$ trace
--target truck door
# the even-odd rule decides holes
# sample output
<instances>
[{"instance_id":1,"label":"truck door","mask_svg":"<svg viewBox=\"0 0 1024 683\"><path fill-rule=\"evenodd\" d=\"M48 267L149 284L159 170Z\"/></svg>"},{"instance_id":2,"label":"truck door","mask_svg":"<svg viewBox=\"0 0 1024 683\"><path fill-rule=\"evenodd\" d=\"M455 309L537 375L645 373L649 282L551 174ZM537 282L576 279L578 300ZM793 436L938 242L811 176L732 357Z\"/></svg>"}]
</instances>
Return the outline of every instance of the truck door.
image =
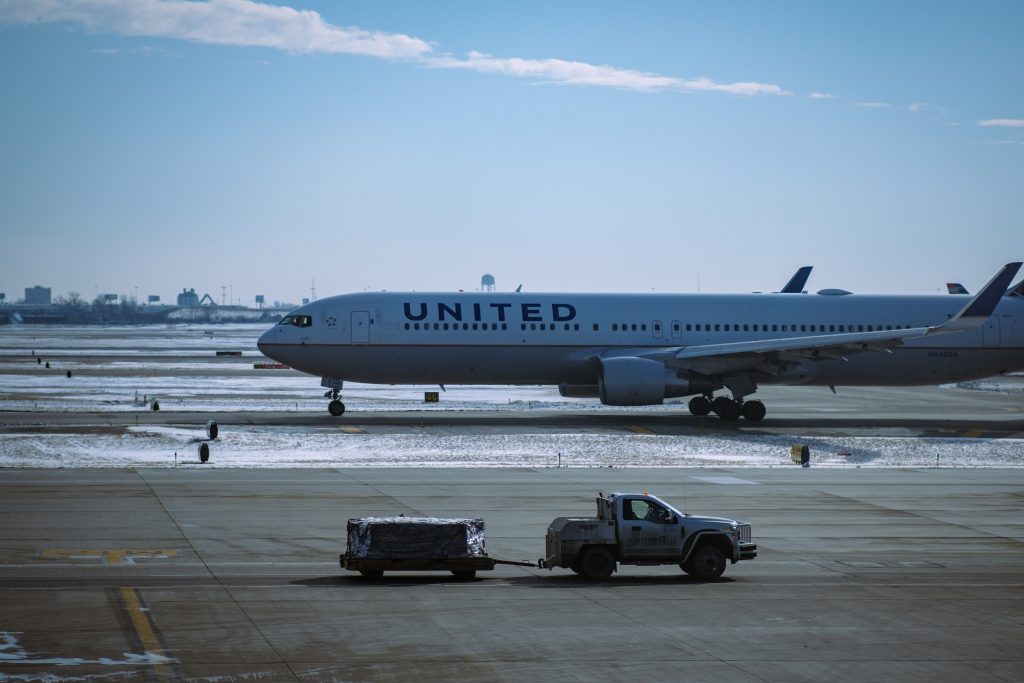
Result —
<instances>
[{"instance_id":1,"label":"truck door","mask_svg":"<svg viewBox=\"0 0 1024 683\"><path fill-rule=\"evenodd\" d=\"M671 511L654 501L641 498L622 498L621 505L619 531L619 539L622 560L637 559L638 560L680 556L682 548L682 539L679 522Z\"/></svg>"}]
</instances>

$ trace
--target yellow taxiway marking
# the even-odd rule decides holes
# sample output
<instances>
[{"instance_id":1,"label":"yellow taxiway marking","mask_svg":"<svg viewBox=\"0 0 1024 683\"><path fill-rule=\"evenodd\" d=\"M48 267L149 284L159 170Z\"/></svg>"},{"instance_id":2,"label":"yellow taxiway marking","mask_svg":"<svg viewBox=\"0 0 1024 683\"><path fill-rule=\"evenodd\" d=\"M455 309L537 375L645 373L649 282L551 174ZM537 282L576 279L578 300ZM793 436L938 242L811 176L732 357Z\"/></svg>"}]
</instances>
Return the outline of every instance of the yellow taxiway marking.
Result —
<instances>
[{"instance_id":1,"label":"yellow taxiway marking","mask_svg":"<svg viewBox=\"0 0 1024 683\"><path fill-rule=\"evenodd\" d=\"M129 614L131 621L143 647L145 655L154 659L152 663L154 671L159 679L174 679L174 673L165 661L166 657L154 631L149 610L142 607L137 589L121 587L119 592Z\"/></svg>"},{"instance_id":2,"label":"yellow taxiway marking","mask_svg":"<svg viewBox=\"0 0 1024 683\"><path fill-rule=\"evenodd\" d=\"M976 429L972 429L964 432L963 436L970 438L977 438L981 436L984 432L984 430Z\"/></svg>"},{"instance_id":3,"label":"yellow taxiway marking","mask_svg":"<svg viewBox=\"0 0 1024 683\"><path fill-rule=\"evenodd\" d=\"M174 549L43 549L40 556L46 559L61 559L65 560L72 559L101 560L108 565L129 565L134 564L136 559L164 559L177 556L178 551Z\"/></svg>"},{"instance_id":4,"label":"yellow taxiway marking","mask_svg":"<svg viewBox=\"0 0 1024 683\"><path fill-rule=\"evenodd\" d=\"M641 426L637 425L633 425L625 425L627 429L635 433L643 435L655 435L655 432Z\"/></svg>"},{"instance_id":5,"label":"yellow taxiway marking","mask_svg":"<svg viewBox=\"0 0 1024 683\"><path fill-rule=\"evenodd\" d=\"M366 432L362 429L357 427L351 426L344 426L340 427L341 431L352 434L365 434Z\"/></svg>"}]
</instances>

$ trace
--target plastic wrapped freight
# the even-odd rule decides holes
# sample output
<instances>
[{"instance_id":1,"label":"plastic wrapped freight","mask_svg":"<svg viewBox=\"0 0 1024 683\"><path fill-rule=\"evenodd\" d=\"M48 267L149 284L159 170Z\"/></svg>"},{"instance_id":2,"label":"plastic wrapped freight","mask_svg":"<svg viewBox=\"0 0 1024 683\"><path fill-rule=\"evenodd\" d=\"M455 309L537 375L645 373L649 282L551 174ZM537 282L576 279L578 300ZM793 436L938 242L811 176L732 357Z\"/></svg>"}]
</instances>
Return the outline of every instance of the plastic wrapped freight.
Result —
<instances>
[{"instance_id":1,"label":"plastic wrapped freight","mask_svg":"<svg viewBox=\"0 0 1024 683\"><path fill-rule=\"evenodd\" d=\"M350 558L373 559L447 559L485 556L484 519L457 519L398 517L367 517L348 520L348 543L347 554Z\"/></svg>"}]
</instances>

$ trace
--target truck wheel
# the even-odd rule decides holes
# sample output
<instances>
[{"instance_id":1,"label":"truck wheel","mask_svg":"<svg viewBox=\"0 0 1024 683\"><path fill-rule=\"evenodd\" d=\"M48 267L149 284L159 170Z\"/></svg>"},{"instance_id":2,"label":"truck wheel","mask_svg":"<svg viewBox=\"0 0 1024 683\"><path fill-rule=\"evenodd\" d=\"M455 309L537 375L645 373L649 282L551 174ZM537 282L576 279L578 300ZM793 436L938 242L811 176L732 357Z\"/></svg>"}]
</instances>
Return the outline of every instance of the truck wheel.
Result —
<instances>
[{"instance_id":1,"label":"truck wheel","mask_svg":"<svg viewBox=\"0 0 1024 683\"><path fill-rule=\"evenodd\" d=\"M718 579L723 573L726 566L726 558L722 550L715 545L709 544L704 544L695 551L688 561L680 566L689 574L703 580Z\"/></svg>"},{"instance_id":2,"label":"truck wheel","mask_svg":"<svg viewBox=\"0 0 1024 683\"><path fill-rule=\"evenodd\" d=\"M601 546L593 546L584 553L580 562L582 573L586 578L595 580L608 578L613 573L616 564L615 559L612 553L607 547Z\"/></svg>"},{"instance_id":3,"label":"truck wheel","mask_svg":"<svg viewBox=\"0 0 1024 683\"><path fill-rule=\"evenodd\" d=\"M375 570L363 569L365 570L360 570L360 574L364 577L368 579L381 579L384 573L383 570Z\"/></svg>"},{"instance_id":4,"label":"truck wheel","mask_svg":"<svg viewBox=\"0 0 1024 683\"><path fill-rule=\"evenodd\" d=\"M451 570L452 575L459 580L472 580L476 575L476 571L471 569L467 570Z\"/></svg>"}]
</instances>

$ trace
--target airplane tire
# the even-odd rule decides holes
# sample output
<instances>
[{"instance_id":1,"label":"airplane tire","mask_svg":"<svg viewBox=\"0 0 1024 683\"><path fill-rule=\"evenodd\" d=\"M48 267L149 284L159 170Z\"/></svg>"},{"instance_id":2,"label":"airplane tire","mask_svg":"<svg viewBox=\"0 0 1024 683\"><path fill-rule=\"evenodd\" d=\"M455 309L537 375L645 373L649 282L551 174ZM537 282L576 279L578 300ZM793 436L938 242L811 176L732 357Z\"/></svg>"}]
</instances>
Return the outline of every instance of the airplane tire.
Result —
<instances>
[{"instance_id":1,"label":"airplane tire","mask_svg":"<svg viewBox=\"0 0 1024 683\"><path fill-rule=\"evenodd\" d=\"M754 400L745 402L742 407L742 416L749 421L760 421L766 416L766 409L764 405L761 401Z\"/></svg>"},{"instance_id":2,"label":"airplane tire","mask_svg":"<svg viewBox=\"0 0 1024 683\"><path fill-rule=\"evenodd\" d=\"M706 416L711 412L712 406L710 401L705 396L698 396L691 399L688 405L688 409L691 414L695 416Z\"/></svg>"},{"instance_id":3,"label":"airplane tire","mask_svg":"<svg viewBox=\"0 0 1024 683\"><path fill-rule=\"evenodd\" d=\"M339 417L344 414L345 410L345 405L341 401L337 400L332 400L328 406L328 411L331 415L335 417Z\"/></svg>"},{"instance_id":4,"label":"airplane tire","mask_svg":"<svg viewBox=\"0 0 1024 683\"><path fill-rule=\"evenodd\" d=\"M729 398L722 396L715 398L712 407L715 413L723 420L735 420L739 418L740 414L740 405L735 401Z\"/></svg>"}]
</instances>

